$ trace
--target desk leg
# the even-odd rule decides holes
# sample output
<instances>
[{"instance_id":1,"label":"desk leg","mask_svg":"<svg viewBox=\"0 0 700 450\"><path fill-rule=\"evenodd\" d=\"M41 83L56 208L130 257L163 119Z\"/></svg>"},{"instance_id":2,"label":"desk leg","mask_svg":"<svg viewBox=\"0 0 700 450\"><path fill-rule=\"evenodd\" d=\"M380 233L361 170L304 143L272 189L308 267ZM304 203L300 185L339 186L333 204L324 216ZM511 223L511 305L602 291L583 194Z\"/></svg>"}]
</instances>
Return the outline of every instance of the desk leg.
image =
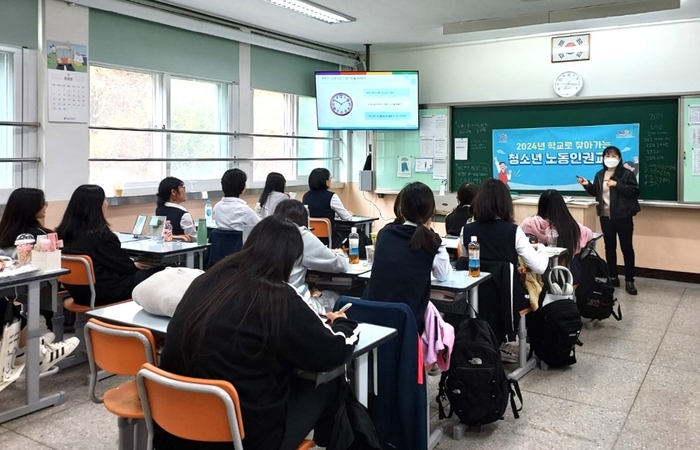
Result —
<instances>
[{"instance_id":1,"label":"desk leg","mask_svg":"<svg viewBox=\"0 0 700 450\"><path fill-rule=\"evenodd\" d=\"M189 268L195 268L194 265L194 253L196 252L188 252L186 255L186 266Z\"/></svg>"},{"instance_id":2,"label":"desk leg","mask_svg":"<svg viewBox=\"0 0 700 450\"><path fill-rule=\"evenodd\" d=\"M469 299L470 303L472 307L470 313L471 318L476 318L476 314L478 313L479 309L479 302L478 285L468 291Z\"/></svg>"},{"instance_id":3,"label":"desk leg","mask_svg":"<svg viewBox=\"0 0 700 450\"><path fill-rule=\"evenodd\" d=\"M368 354L366 353L355 359L355 392L360 403L366 407L368 406L368 369L369 371L368 362Z\"/></svg>"},{"instance_id":4,"label":"desk leg","mask_svg":"<svg viewBox=\"0 0 700 450\"><path fill-rule=\"evenodd\" d=\"M0 424L51 406L58 405L64 402L64 391L40 399L40 390L39 386L40 370L39 364L40 352L40 339L41 335L39 323L40 295L40 281L36 281L28 283L27 320L27 343L25 372L26 388L26 405L11 409L0 413Z\"/></svg>"}]
</instances>

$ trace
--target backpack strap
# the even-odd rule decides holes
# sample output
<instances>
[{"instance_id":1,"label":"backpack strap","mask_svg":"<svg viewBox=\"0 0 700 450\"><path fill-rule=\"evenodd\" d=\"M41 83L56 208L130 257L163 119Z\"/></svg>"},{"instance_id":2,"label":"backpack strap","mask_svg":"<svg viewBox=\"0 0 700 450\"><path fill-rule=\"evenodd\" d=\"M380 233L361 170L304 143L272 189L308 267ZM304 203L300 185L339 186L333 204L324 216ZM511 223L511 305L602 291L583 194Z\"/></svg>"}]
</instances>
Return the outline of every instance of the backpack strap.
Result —
<instances>
[{"instance_id":1,"label":"backpack strap","mask_svg":"<svg viewBox=\"0 0 700 450\"><path fill-rule=\"evenodd\" d=\"M614 302L617 303L618 309L616 315L614 308L612 309L611 313L614 318L618 321L620 321L622 320L622 316L619 302L617 302L617 298L615 298Z\"/></svg>"},{"instance_id":2,"label":"backpack strap","mask_svg":"<svg viewBox=\"0 0 700 450\"><path fill-rule=\"evenodd\" d=\"M439 419L451 418L453 414L453 411L450 404L450 410L449 414L445 414L445 410L443 406L443 401L449 405L449 401L446 395L446 384L447 372L442 372L441 377L439 383L439 387L438 396L436 397L436 401L438 406L439 414Z\"/></svg>"},{"instance_id":3,"label":"backpack strap","mask_svg":"<svg viewBox=\"0 0 700 450\"><path fill-rule=\"evenodd\" d=\"M508 378L509 387L510 395L510 402L513 413L515 419L519 419L518 411L521 411L523 406L523 401L521 392L519 387L519 383L515 380ZM520 408L516 407L515 399L516 395L520 403Z\"/></svg>"}]
</instances>

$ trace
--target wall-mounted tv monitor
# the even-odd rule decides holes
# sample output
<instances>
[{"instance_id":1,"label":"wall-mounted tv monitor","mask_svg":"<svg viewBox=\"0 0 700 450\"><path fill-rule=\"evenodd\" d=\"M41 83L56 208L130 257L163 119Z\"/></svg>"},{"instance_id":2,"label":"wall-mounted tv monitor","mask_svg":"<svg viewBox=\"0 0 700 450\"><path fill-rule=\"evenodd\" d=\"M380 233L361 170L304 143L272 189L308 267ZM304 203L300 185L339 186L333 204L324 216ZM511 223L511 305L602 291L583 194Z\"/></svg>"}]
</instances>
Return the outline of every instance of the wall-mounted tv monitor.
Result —
<instances>
[{"instance_id":1,"label":"wall-mounted tv monitor","mask_svg":"<svg viewBox=\"0 0 700 450\"><path fill-rule=\"evenodd\" d=\"M396 71L392 72L315 72L318 130L417 130L419 126L418 101L419 84L417 71Z\"/></svg>"}]
</instances>

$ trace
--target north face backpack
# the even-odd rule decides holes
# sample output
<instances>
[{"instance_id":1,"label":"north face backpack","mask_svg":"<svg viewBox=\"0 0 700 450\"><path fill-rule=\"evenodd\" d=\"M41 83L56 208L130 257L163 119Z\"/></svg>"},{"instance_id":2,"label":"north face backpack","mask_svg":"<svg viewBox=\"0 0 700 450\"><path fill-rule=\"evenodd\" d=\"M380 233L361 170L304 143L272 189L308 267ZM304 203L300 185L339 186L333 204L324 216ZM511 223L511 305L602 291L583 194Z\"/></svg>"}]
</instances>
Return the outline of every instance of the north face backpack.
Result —
<instances>
[{"instance_id":1,"label":"north face backpack","mask_svg":"<svg viewBox=\"0 0 700 450\"><path fill-rule=\"evenodd\" d=\"M615 305L617 302L615 295L615 290L606 263L593 248L585 248L580 252L581 270L581 275L580 282L576 290L576 298L581 317L600 320L606 319L612 315L618 321L622 319L620 305L617 303L617 313L615 313Z\"/></svg>"},{"instance_id":2,"label":"north face backpack","mask_svg":"<svg viewBox=\"0 0 700 450\"><path fill-rule=\"evenodd\" d=\"M579 339L582 326L582 322L578 307L573 298L573 290L571 273L564 267L555 267L544 277L545 285L538 300L540 308L526 315L528 339L530 343L530 352L535 354L537 358L550 366L557 367L571 365L576 363L575 347L582 344ZM553 280L552 273L557 271L566 272L567 278L563 283Z\"/></svg>"},{"instance_id":3,"label":"north face backpack","mask_svg":"<svg viewBox=\"0 0 700 450\"><path fill-rule=\"evenodd\" d=\"M491 423L503 418L509 402L515 418L520 418L518 413L522 408L522 396L517 381L508 379L502 364L498 341L486 320L467 318L462 321L456 336L449 370L443 373L440 380L437 400L440 419L449 418L455 413L461 422L469 426L479 426ZM449 400L450 414L446 414L442 403ZM520 408L516 408L515 398L516 394L520 402Z\"/></svg>"}]
</instances>

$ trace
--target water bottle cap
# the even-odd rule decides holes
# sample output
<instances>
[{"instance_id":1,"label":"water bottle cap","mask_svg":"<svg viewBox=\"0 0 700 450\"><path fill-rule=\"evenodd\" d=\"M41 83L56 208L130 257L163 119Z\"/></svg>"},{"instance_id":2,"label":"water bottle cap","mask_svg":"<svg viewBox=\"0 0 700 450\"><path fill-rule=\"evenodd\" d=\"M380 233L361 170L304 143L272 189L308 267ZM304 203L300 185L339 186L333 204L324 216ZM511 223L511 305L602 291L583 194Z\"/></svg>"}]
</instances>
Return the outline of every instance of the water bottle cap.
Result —
<instances>
[{"instance_id":1,"label":"water bottle cap","mask_svg":"<svg viewBox=\"0 0 700 450\"><path fill-rule=\"evenodd\" d=\"M477 237L475 236L471 236L471 242L477 242Z\"/></svg>"}]
</instances>

